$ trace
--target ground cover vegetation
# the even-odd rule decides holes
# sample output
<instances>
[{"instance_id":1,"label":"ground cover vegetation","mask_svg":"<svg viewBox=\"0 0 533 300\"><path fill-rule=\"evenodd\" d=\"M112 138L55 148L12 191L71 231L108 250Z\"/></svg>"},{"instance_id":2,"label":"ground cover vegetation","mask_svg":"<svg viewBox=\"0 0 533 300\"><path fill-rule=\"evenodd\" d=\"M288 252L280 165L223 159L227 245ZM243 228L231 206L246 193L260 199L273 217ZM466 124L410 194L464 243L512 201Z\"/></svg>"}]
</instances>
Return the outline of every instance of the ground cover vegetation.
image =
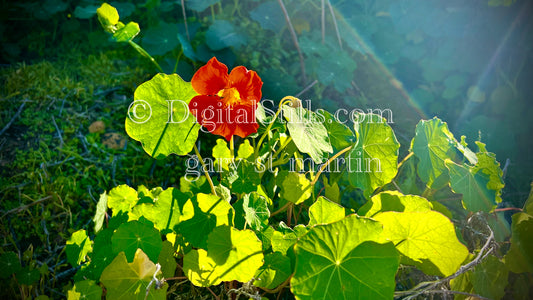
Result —
<instances>
[{"instance_id":1,"label":"ground cover vegetation","mask_svg":"<svg viewBox=\"0 0 533 300\"><path fill-rule=\"evenodd\" d=\"M529 61L528 34L510 36L516 48L504 48L494 74L484 82L471 83L483 69L483 55L456 58L454 49L430 48L431 43L466 41L470 38L423 25L426 19L401 18L405 13L436 9L404 0L400 6L389 1L357 1L356 5L341 1L223 1L111 3L51 1L5 5L18 17L2 24L3 42L1 156L2 246L0 256L3 295L22 298L157 299L176 298L363 299L434 297L527 299L531 297L533 197L529 195L528 162L509 171L509 161L520 161L520 148L528 145L528 124L515 126L530 110L523 103ZM390 124L390 116L364 112L354 114L358 122L340 124L333 113L339 108L389 107L400 120ZM504 19L519 3L488 1L464 9L483 9ZM153 115L145 124L135 119L139 114L130 105L145 99ZM207 103L229 109L227 115L217 122L207 115ZM461 13L439 16L453 25L462 23ZM379 53L381 43L409 50ZM511 159L501 166L491 148ZM407 89L418 105L397 96ZM401 71L410 75L400 83L393 75ZM495 119L506 120L502 128L490 128ZM253 107L250 100L276 99ZM305 106L304 96L315 100L312 109ZM473 19L471 26L496 26ZM383 77L379 64L393 71ZM187 105L174 105L168 100L179 100ZM23 30L9 34L16 25ZM169 117L184 122L168 123ZM421 25L415 28L405 20Z\"/></svg>"}]
</instances>

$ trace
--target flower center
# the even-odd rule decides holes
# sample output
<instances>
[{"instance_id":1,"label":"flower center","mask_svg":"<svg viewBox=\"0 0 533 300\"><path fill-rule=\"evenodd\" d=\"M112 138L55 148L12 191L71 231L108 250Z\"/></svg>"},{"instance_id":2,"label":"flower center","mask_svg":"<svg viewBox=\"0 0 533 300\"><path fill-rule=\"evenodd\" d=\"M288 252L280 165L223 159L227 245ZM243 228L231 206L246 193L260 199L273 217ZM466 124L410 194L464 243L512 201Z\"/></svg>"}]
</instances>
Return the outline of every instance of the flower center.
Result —
<instances>
[{"instance_id":1,"label":"flower center","mask_svg":"<svg viewBox=\"0 0 533 300\"><path fill-rule=\"evenodd\" d=\"M227 88L219 91L217 95L223 99L222 101L224 102L226 106L232 106L242 101L239 93L237 89L232 87L231 88Z\"/></svg>"}]
</instances>

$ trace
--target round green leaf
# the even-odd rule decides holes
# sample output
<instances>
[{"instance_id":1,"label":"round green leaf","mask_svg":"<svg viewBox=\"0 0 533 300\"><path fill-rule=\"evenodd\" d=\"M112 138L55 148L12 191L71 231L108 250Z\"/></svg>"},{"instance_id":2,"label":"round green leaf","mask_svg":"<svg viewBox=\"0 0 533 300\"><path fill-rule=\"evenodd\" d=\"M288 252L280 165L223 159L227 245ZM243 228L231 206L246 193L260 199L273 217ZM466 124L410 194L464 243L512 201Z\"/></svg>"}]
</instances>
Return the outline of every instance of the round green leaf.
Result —
<instances>
[{"instance_id":1,"label":"round green leaf","mask_svg":"<svg viewBox=\"0 0 533 300\"><path fill-rule=\"evenodd\" d=\"M383 224L383 237L393 243L398 251L408 259L402 259L403 263L416 265L427 274L448 276L456 272L468 255L468 251L466 247L458 241L456 234L454 225L450 220L440 213L432 211L427 211L423 212L383 212L374 216L374 219Z\"/></svg>"},{"instance_id":2,"label":"round green leaf","mask_svg":"<svg viewBox=\"0 0 533 300\"><path fill-rule=\"evenodd\" d=\"M18 256L13 252L6 252L1 255L0 256L0 278L4 279L9 277L14 273L18 272L21 268L21 264Z\"/></svg>"},{"instance_id":3,"label":"round green leaf","mask_svg":"<svg viewBox=\"0 0 533 300\"><path fill-rule=\"evenodd\" d=\"M416 127L416 133L411 146L413 152L419 158L418 169L418 174L423 181L429 186L435 189L443 187L449 179L448 172L444 163L445 159L450 158L454 158L456 141L452 133L449 131L446 123L435 117L430 120L423 120L418 123Z\"/></svg>"},{"instance_id":4,"label":"round green leaf","mask_svg":"<svg viewBox=\"0 0 533 300\"><path fill-rule=\"evenodd\" d=\"M391 243L381 244L377 243L381 230L381 224L372 220L351 215L335 223L313 227L308 234L301 238L295 246L296 258L296 264L294 276L291 280L291 290L297 299L392 299L395 285L394 277L399 264L399 256Z\"/></svg>"},{"instance_id":5,"label":"round green leaf","mask_svg":"<svg viewBox=\"0 0 533 300\"><path fill-rule=\"evenodd\" d=\"M422 197L414 195L404 195L396 191L386 191L373 196L368 202L359 209L358 214L362 216L371 217L380 212L390 211L403 212L422 212L431 210L432 206L428 200Z\"/></svg>"},{"instance_id":6,"label":"round green leaf","mask_svg":"<svg viewBox=\"0 0 533 300\"><path fill-rule=\"evenodd\" d=\"M250 18L255 21L259 23L263 29L271 30L276 33L280 31L285 25L285 21L281 12L281 8L279 4L274 1L268 1L261 4L251 11L250 12Z\"/></svg>"},{"instance_id":7,"label":"round green leaf","mask_svg":"<svg viewBox=\"0 0 533 300\"><path fill-rule=\"evenodd\" d=\"M279 252L285 255L290 247L291 247L297 242L299 238L303 236L308 232L305 226L300 224L294 227L294 229L290 228L282 222L280 222L279 231L274 231L271 238L272 250L276 252Z\"/></svg>"},{"instance_id":8,"label":"round green leaf","mask_svg":"<svg viewBox=\"0 0 533 300\"><path fill-rule=\"evenodd\" d=\"M465 209L474 212L482 211L489 212L493 210L496 206L496 192L487 188L489 181L489 176L477 171L478 169L471 167L459 165L448 159L446 159L445 164L449 171L450 181L450 186L455 193L459 193L463 195L462 202Z\"/></svg>"},{"instance_id":9,"label":"round green leaf","mask_svg":"<svg viewBox=\"0 0 533 300\"><path fill-rule=\"evenodd\" d=\"M168 278L173 277L175 273L177 267L177 263L174 257L174 253L175 253L173 244L167 240L168 241L163 241L162 245L162 249L158 258L158 262L161 266L161 270L163 277Z\"/></svg>"},{"instance_id":10,"label":"round green leaf","mask_svg":"<svg viewBox=\"0 0 533 300\"><path fill-rule=\"evenodd\" d=\"M140 85L136 90L134 96L135 101L130 105L128 118L126 120L126 131L132 138L141 142L144 149L151 156L156 158L172 154L185 155L191 151L197 139L199 127L194 116L189 112L188 103L196 94L190 83L185 81L175 74L169 75L157 74L154 78Z\"/></svg>"},{"instance_id":11,"label":"round green leaf","mask_svg":"<svg viewBox=\"0 0 533 300\"><path fill-rule=\"evenodd\" d=\"M234 217L234 209L228 202L223 199L211 194L204 194L200 193L196 195L196 197L191 199L193 206L193 217L178 224L178 229L183 235L189 243L191 243L194 247L207 249L207 238L209 233L217 226L226 225L232 226ZM184 211L184 213L190 213Z\"/></svg>"},{"instance_id":12,"label":"round green leaf","mask_svg":"<svg viewBox=\"0 0 533 300\"><path fill-rule=\"evenodd\" d=\"M113 234L114 229L109 227L102 230L98 233L94 239L94 244L92 253L89 254L91 259L89 264L86 268L82 268L79 272L76 273L75 280L91 279L97 281L98 281L100 277L102 272L112 261L115 257L112 247L111 238Z\"/></svg>"},{"instance_id":13,"label":"round green leaf","mask_svg":"<svg viewBox=\"0 0 533 300\"><path fill-rule=\"evenodd\" d=\"M208 239L208 251L201 249L192 251L185 255L183 269L192 283L198 286L205 286L216 285L223 281L230 281L235 280L243 282L249 281L263 264L263 255L261 243L253 232L249 230L240 231L232 227L226 226L219 226L210 233Z\"/></svg>"},{"instance_id":14,"label":"round green leaf","mask_svg":"<svg viewBox=\"0 0 533 300\"><path fill-rule=\"evenodd\" d=\"M45 0L43 4L43 9L51 15L56 13L59 12L65 11L68 7L68 3L64 2L60 0Z\"/></svg>"},{"instance_id":15,"label":"round green leaf","mask_svg":"<svg viewBox=\"0 0 533 300\"><path fill-rule=\"evenodd\" d=\"M195 53L193 48L188 39L182 35L183 34L178 33L178 39L183 51L184 56L194 61L196 61L198 60Z\"/></svg>"},{"instance_id":16,"label":"round green leaf","mask_svg":"<svg viewBox=\"0 0 533 300\"><path fill-rule=\"evenodd\" d=\"M513 215L511 227L512 231L511 242L511 247L505 257L505 263L513 273L533 272L533 239L531 238L533 235L533 216L523 212L520 212Z\"/></svg>"},{"instance_id":17,"label":"round green leaf","mask_svg":"<svg viewBox=\"0 0 533 300\"><path fill-rule=\"evenodd\" d=\"M212 258L208 256L207 251L203 249L193 249L184 256L183 261L183 269L185 273L188 278L194 285L204 287L208 287L214 284L219 283L216 272L216 264Z\"/></svg>"},{"instance_id":18,"label":"round green leaf","mask_svg":"<svg viewBox=\"0 0 533 300\"><path fill-rule=\"evenodd\" d=\"M256 166L252 163L246 160L241 159L233 163L232 169L236 163L237 167L235 172L236 177L231 184L232 192L239 193L250 193L256 190L258 185L260 185L261 181L260 173L256 171Z\"/></svg>"},{"instance_id":19,"label":"round green leaf","mask_svg":"<svg viewBox=\"0 0 533 300\"><path fill-rule=\"evenodd\" d=\"M69 300L70 300L70 293L71 291L77 294L77 299L96 300L100 300L102 296L102 288L98 285L92 280L85 280L79 281L74 283L74 287L69 291Z\"/></svg>"},{"instance_id":20,"label":"round green leaf","mask_svg":"<svg viewBox=\"0 0 533 300\"><path fill-rule=\"evenodd\" d=\"M291 262L289 257L285 256L278 252L274 252L269 254L265 256L263 266L259 268L254 276L255 280L253 284L258 287L269 289L274 289L286 280L290 276L292 272L291 267Z\"/></svg>"},{"instance_id":21,"label":"round green leaf","mask_svg":"<svg viewBox=\"0 0 533 300\"><path fill-rule=\"evenodd\" d=\"M113 216L117 215L121 212L129 213L133 207L133 206L137 204L138 200L138 195L136 190L124 184L111 189L107 197L107 204L110 209L112 209Z\"/></svg>"},{"instance_id":22,"label":"round green leaf","mask_svg":"<svg viewBox=\"0 0 533 300\"><path fill-rule=\"evenodd\" d=\"M186 8L191 9L197 12L201 12L208 8L208 7L217 3L221 1L219 0L194 0L196 1L191 1L187 2Z\"/></svg>"},{"instance_id":23,"label":"round green leaf","mask_svg":"<svg viewBox=\"0 0 533 300\"><path fill-rule=\"evenodd\" d=\"M65 250L67 255L67 259L70 264L75 267L79 265L84 262L87 254L92 251L92 242L87 235L86 230L82 229L73 233L70 239L67 241Z\"/></svg>"},{"instance_id":24,"label":"round green leaf","mask_svg":"<svg viewBox=\"0 0 533 300\"><path fill-rule=\"evenodd\" d=\"M332 202L321 196L317 200L317 201L310 206L309 211L309 226L332 223L338 221L342 219L346 216L346 212L345 208L333 202Z\"/></svg>"},{"instance_id":25,"label":"round green leaf","mask_svg":"<svg viewBox=\"0 0 533 300\"><path fill-rule=\"evenodd\" d=\"M38 281L40 277L40 273L38 269L30 269L29 267L25 267L21 269L16 273L16 276L17 280L20 284L27 285L31 285Z\"/></svg>"},{"instance_id":26,"label":"round green leaf","mask_svg":"<svg viewBox=\"0 0 533 300\"><path fill-rule=\"evenodd\" d=\"M245 217L246 221L253 230L260 231L268 226L268 219L270 216L270 212L268 208L267 200L256 192L254 192L245 195L243 199L243 209L245 213Z\"/></svg>"},{"instance_id":27,"label":"round green leaf","mask_svg":"<svg viewBox=\"0 0 533 300\"><path fill-rule=\"evenodd\" d=\"M355 122L354 127L357 138L357 142L347 157L348 163L349 180L352 185L362 190L365 197L369 197L375 189L388 183L396 176L399 144L391 128L387 123L385 119L375 114L360 114L359 118L365 118L360 122Z\"/></svg>"},{"instance_id":28,"label":"round green leaf","mask_svg":"<svg viewBox=\"0 0 533 300\"><path fill-rule=\"evenodd\" d=\"M169 188L161 192L156 198L154 203L145 203L135 206L130 216L130 220L138 220L141 216L152 222L157 229L163 232L167 232L173 230L176 225L182 221L192 218L194 210L192 203L189 199L188 195L174 188Z\"/></svg>"},{"instance_id":29,"label":"round green leaf","mask_svg":"<svg viewBox=\"0 0 533 300\"><path fill-rule=\"evenodd\" d=\"M209 255L217 264L217 268L221 281L227 281L236 280L242 282L247 282L252 278L256 271L263 263L263 255L261 243L255 234L250 230L243 230L241 231L229 226L219 226L212 231L208 237L208 251Z\"/></svg>"},{"instance_id":30,"label":"round green leaf","mask_svg":"<svg viewBox=\"0 0 533 300\"><path fill-rule=\"evenodd\" d=\"M124 252L120 252L110 265L107 266L103 272L100 280L106 287L108 299L136 299L140 300L149 299L154 299L162 300L166 299L166 291L169 285L165 284L161 289L156 289L153 283L147 296L146 290L156 271L156 266L141 249L135 251L133 261L129 264ZM160 274L159 270L156 275Z\"/></svg>"},{"instance_id":31,"label":"round green leaf","mask_svg":"<svg viewBox=\"0 0 533 300\"><path fill-rule=\"evenodd\" d=\"M324 116L324 126L326 127L331 144L337 151L339 151L353 144L356 140L354 135L350 128L345 125L340 123L336 120L332 114L322 109L320 113Z\"/></svg>"},{"instance_id":32,"label":"round green leaf","mask_svg":"<svg viewBox=\"0 0 533 300\"><path fill-rule=\"evenodd\" d=\"M116 8L122 18L129 17L136 9L136 5L132 3L127 2L123 2L113 1L109 3Z\"/></svg>"},{"instance_id":33,"label":"round green leaf","mask_svg":"<svg viewBox=\"0 0 533 300\"><path fill-rule=\"evenodd\" d=\"M312 190L311 183L305 176L305 174L294 172L289 172L284 179L282 184L282 188L281 197L286 200L292 202L296 204L300 204L311 196Z\"/></svg>"},{"instance_id":34,"label":"round green leaf","mask_svg":"<svg viewBox=\"0 0 533 300\"><path fill-rule=\"evenodd\" d=\"M483 260L483 262L475 267L471 275L471 279L475 293L476 294L492 299L501 299L505 294L505 289L508 284L508 277L509 271L504 263L494 256L491 255Z\"/></svg>"},{"instance_id":35,"label":"round green leaf","mask_svg":"<svg viewBox=\"0 0 533 300\"><path fill-rule=\"evenodd\" d=\"M326 127L321 122L319 117L313 112L301 107L294 108L285 104L282 109L284 118L288 121L287 126L291 137L299 150L303 153L308 153L315 163L321 163L327 158L328 154L333 152Z\"/></svg>"},{"instance_id":36,"label":"round green leaf","mask_svg":"<svg viewBox=\"0 0 533 300\"><path fill-rule=\"evenodd\" d=\"M82 6L80 5L76 7L73 14L76 18L83 19L87 19L91 18L95 15L98 8L98 6L92 5Z\"/></svg>"},{"instance_id":37,"label":"round green leaf","mask_svg":"<svg viewBox=\"0 0 533 300\"><path fill-rule=\"evenodd\" d=\"M209 28L206 32L206 42L210 49L215 51L223 49L229 47L238 47L245 44L247 40L246 37L237 32L233 24L225 20L216 20Z\"/></svg>"},{"instance_id":38,"label":"round green leaf","mask_svg":"<svg viewBox=\"0 0 533 300\"><path fill-rule=\"evenodd\" d=\"M162 248L162 240L159 231L152 226L136 221L130 221L119 226L111 238L113 253L117 253L124 252L128 261L132 261L138 248L142 249L152 261L156 263Z\"/></svg>"},{"instance_id":39,"label":"round green leaf","mask_svg":"<svg viewBox=\"0 0 533 300\"><path fill-rule=\"evenodd\" d=\"M179 30L178 28L178 24L174 24L170 23L160 22L158 26L152 27L147 29L143 34L142 45L146 51L152 55L163 55L173 50L178 47L179 43L178 34Z\"/></svg>"}]
</instances>

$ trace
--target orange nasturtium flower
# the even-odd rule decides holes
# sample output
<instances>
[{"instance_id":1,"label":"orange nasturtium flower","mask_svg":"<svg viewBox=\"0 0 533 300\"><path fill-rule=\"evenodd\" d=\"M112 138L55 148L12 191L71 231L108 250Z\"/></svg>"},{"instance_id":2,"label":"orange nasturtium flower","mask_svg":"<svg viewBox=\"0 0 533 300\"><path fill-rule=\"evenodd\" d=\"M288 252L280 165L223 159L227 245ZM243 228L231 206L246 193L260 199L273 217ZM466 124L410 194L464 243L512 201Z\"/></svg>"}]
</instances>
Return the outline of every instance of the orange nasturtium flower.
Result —
<instances>
[{"instance_id":1,"label":"orange nasturtium flower","mask_svg":"<svg viewBox=\"0 0 533 300\"><path fill-rule=\"evenodd\" d=\"M229 142L233 135L237 135L241 137L245 137L256 132L259 126L255 117L255 111L262 95L261 90L263 82L256 72L249 70L243 66L235 67L228 75L228 67L213 57L195 73L191 81L193 89L199 94L192 99L189 104L189 109L193 115L197 118L199 124L205 128L211 133L222 136Z\"/></svg>"}]
</instances>

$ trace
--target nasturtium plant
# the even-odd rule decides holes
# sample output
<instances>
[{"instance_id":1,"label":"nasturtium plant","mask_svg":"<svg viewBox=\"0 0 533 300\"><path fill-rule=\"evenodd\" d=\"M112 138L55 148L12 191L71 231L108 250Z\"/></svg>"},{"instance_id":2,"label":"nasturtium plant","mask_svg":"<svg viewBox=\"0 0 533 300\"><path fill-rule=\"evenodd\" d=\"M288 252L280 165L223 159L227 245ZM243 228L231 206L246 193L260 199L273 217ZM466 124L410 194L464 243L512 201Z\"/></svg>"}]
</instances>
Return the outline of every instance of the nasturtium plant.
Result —
<instances>
[{"instance_id":1,"label":"nasturtium plant","mask_svg":"<svg viewBox=\"0 0 533 300\"><path fill-rule=\"evenodd\" d=\"M121 185L112 189L107 196L103 194L100 198L100 202L106 202L108 207L112 209L113 215L116 215L121 212L129 212L138 201L138 195L136 190L126 185Z\"/></svg>"},{"instance_id":2,"label":"nasturtium plant","mask_svg":"<svg viewBox=\"0 0 533 300\"><path fill-rule=\"evenodd\" d=\"M246 194L241 201L242 202L237 202L233 205L236 211L235 226L239 228L248 227L255 231L259 231L265 230L269 223L268 220L270 216L270 212L268 208L268 204L267 199L263 196L256 192L251 192L253 193Z\"/></svg>"},{"instance_id":3,"label":"nasturtium plant","mask_svg":"<svg viewBox=\"0 0 533 300\"><path fill-rule=\"evenodd\" d=\"M4 279L9 277L10 276L14 273L18 272L21 268L21 264L18 256L13 252L6 252L0 255L0 278Z\"/></svg>"},{"instance_id":4,"label":"nasturtium plant","mask_svg":"<svg viewBox=\"0 0 533 300\"><path fill-rule=\"evenodd\" d=\"M238 293L251 297L276 297L275 293L293 293L285 298L307 299L391 299L395 297L432 294L428 286L499 299L511 273L531 272L531 204L513 216L511 246L508 252L494 246L493 235L498 234L498 243L506 239L497 227L493 214L503 187L503 173L494 155L479 141L477 153L469 149L465 139L456 141L446 124L437 118L419 122L408 153L399 153L400 145L392 128L381 115L353 111L353 127L338 120L337 115L323 110L312 111L303 107L301 100L291 96L284 97L271 109L261 103L263 81L255 71L239 65L231 70L214 57L187 82L176 74L158 74L137 88L126 119L126 133L140 143L149 158L159 159L174 154L186 157L186 175L161 187L120 185L100 195L94 219L96 237L83 230L73 232L66 249L68 262L79 267L68 296L119 299L164 299L175 294L203 291L216 295ZM32 284L32 273L39 272L12 253L0 254L3 278L14 276L27 284ZM209 36L217 36L209 44L215 49L241 45L242 37L230 35L235 31L217 20L208 30ZM118 15L104 5L100 13L103 25L118 26ZM213 148L199 150L199 130L212 138L207 144ZM419 280L402 280L408 272L425 273ZM311 55L323 54L328 45L317 44ZM459 78L448 79L449 88L456 87ZM258 17L257 21L268 28L274 26ZM203 1L197 7L208 6L218 1ZM421 283L429 276L436 281ZM523 275L518 283L528 281ZM173 280L192 283L184 285Z\"/></svg>"},{"instance_id":5,"label":"nasturtium plant","mask_svg":"<svg viewBox=\"0 0 533 300\"><path fill-rule=\"evenodd\" d=\"M152 261L156 261L162 248L162 244L159 232L151 225L139 222L140 221L130 221L119 226L112 236L111 240L113 252L116 253L123 252L128 261L132 261L137 250L137 249L141 249Z\"/></svg>"},{"instance_id":6,"label":"nasturtium plant","mask_svg":"<svg viewBox=\"0 0 533 300\"><path fill-rule=\"evenodd\" d=\"M197 139L200 126L196 123L193 115L189 113L188 104L196 94L190 83L184 81L176 74L171 75L157 74L153 79L140 85L136 90L134 96L134 101L130 107L129 112L130 117L126 119L126 132L133 138L141 142L146 152L156 158L166 156L172 153L179 155L185 155L191 151Z\"/></svg>"},{"instance_id":7,"label":"nasturtium plant","mask_svg":"<svg viewBox=\"0 0 533 300\"><path fill-rule=\"evenodd\" d=\"M445 160L445 164L449 171L450 181L450 185L453 191L463 195L463 204L466 209L473 212L481 211L490 212L496 207L496 191L488 189L489 177L472 167L464 166L459 165L449 160Z\"/></svg>"},{"instance_id":8,"label":"nasturtium plant","mask_svg":"<svg viewBox=\"0 0 533 300\"><path fill-rule=\"evenodd\" d=\"M184 220L192 218L194 213L193 204L189 199L188 195L174 188L168 188L157 195L153 201L155 202L142 203L135 206L130 214L130 219L137 219L143 217L154 223L155 228L162 232L172 231L177 224Z\"/></svg>"},{"instance_id":9,"label":"nasturtium plant","mask_svg":"<svg viewBox=\"0 0 533 300\"><path fill-rule=\"evenodd\" d=\"M149 290L149 285L153 277L158 275L156 266L141 249L136 249L131 263L126 257L125 252L120 252L113 261L103 272L100 280L107 288L107 296L111 299L165 299L167 286L166 284L160 289L153 288Z\"/></svg>"},{"instance_id":10,"label":"nasturtium plant","mask_svg":"<svg viewBox=\"0 0 533 300\"><path fill-rule=\"evenodd\" d=\"M206 32L206 42L211 50L221 50L228 47L238 47L243 45L247 42L247 38L243 34L239 33L237 28L234 27L232 23L224 20L216 20L209 28Z\"/></svg>"},{"instance_id":11,"label":"nasturtium plant","mask_svg":"<svg viewBox=\"0 0 533 300\"><path fill-rule=\"evenodd\" d=\"M86 256L88 252L92 251L92 242L87 235L86 231L82 229L77 231L73 233L71 237L67 242L65 250L67 254L67 259L71 265L76 266L85 261Z\"/></svg>"},{"instance_id":12,"label":"nasturtium plant","mask_svg":"<svg viewBox=\"0 0 533 300\"><path fill-rule=\"evenodd\" d=\"M396 191L386 191L375 195L364 205L357 211L360 216L372 217L381 212L391 211L404 212L423 212L431 210L432 206L428 200L422 197L415 195L404 195Z\"/></svg>"},{"instance_id":13,"label":"nasturtium plant","mask_svg":"<svg viewBox=\"0 0 533 300\"><path fill-rule=\"evenodd\" d=\"M281 222L278 227L278 230L274 231L271 237L271 243L273 252L279 252L283 254L287 254L287 252L298 240L300 238L305 235L308 231L306 227L301 224L297 225L293 228L288 227L285 223Z\"/></svg>"},{"instance_id":14,"label":"nasturtium plant","mask_svg":"<svg viewBox=\"0 0 533 300\"><path fill-rule=\"evenodd\" d=\"M302 238L296 243L295 250L297 260L294 275L291 281L291 289L297 299L392 299L395 284L394 278L399 262L399 256L392 243L379 244L379 238L382 228L379 222L351 215L333 224L315 226Z\"/></svg>"},{"instance_id":15,"label":"nasturtium plant","mask_svg":"<svg viewBox=\"0 0 533 300\"><path fill-rule=\"evenodd\" d=\"M199 193L193 198L191 200L193 204L193 217L178 224L179 230L188 241L195 247L206 249L207 245L207 236L216 226L226 225L233 226L234 214L234 209L228 202L218 196Z\"/></svg>"},{"instance_id":16,"label":"nasturtium plant","mask_svg":"<svg viewBox=\"0 0 533 300\"><path fill-rule=\"evenodd\" d=\"M84 281L79 281L75 283L73 289L68 291L68 299L78 299L97 300L101 299L103 293L101 288L92 280L82 280Z\"/></svg>"},{"instance_id":17,"label":"nasturtium plant","mask_svg":"<svg viewBox=\"0 0 533 300\"><path fill-rule=\"evenodd\" d=\"M394 243L395 247L403 256L402 261L406 264L413 264L419 267L426 273L431 274L448 276L456 272L468 255L468 249L457 240L455 229L453 223L447 218L440 213L428 210L421 212L402 212L390 211L377 214L373 218L383 224L383 235L385 239Z\"/></svg>"},{"instance_id":18,"label":"nasturtium plant","mask_svg":"<svg viewBox=\"0 0 533 300\"><path fill-rule=\"evenodd\" d=\"M283 105L283 112L284 116L287 121L287 127L294 142L300 151L309 155L316 163L321 163L333 150L328 135L327 129L314 112L305 109L300 106L294 107L287 105Z\"/></svg>"},{"instance_id":19,"label":"nasturtium plant","mask_svg":"<svg viewBox=\"0 0 533 300\"><path fill-rule=\"evenodd\" d=\"M412 152L419 158L418 169L418 173L421 179L431 187L437 189L445 185L449 177L445 164L447 158L455 159L455 145L457 142L448 128L447 124L436 118L427 121L421 120L416 127L416 134L412 141L411 146Z\"/></svg>"},{"instance_id":20,"label":"nasturtium plant","mask_svg":"<svg viewBox=\"0 0 533 300\"><path fill-rule=\"evenodd\" d=\"M349 153L347 159L347 166L349 174L349 180L352 185L362 190L366 198L370 196L375 189L388 183L396 176L399 144L391 128L387 123L386 119L374 114L361 114L357 117L362 121L354 124L354 128L357 137L357 141Z\"/></svg>"},{"instance_id":21,"label":"nasturtium plant","mask_svg":"<svg viewBox=\"0 0 533 300\"><path fill-rule=\"evenodd\" d=\"M344 218L348 210L338 204L328 200L324 197L319 197L314 204L309 207L309 226L332 223L340 220Z\"/></svg>"},{"instance_id":22,"label":"nasturtium plant","mask_svg":"<svg viewBox=\"0 0 533 300\"><path fill-rule=\"evenodd\" d=\"M292 272L291 263L290 258L284 255L279 252L268 253L264 258L264 264L259 268L254 276L255 280L254 285L265 288L269 289L273 289L277 287L281 284L288 279Z\"/></svg>"},{"instance_id":23,"label":"nasturtium plant","mask_svg":"<svg viewBox=\"0 0 533 300\"><path fill-rule=\"evenodd\" d=\"M184 256L184 265L183 269L195 285L202 286L216 285L222 281L229 281L236 280L245 282L253 278L255 273L263 263L263 255L261 243L253 232L249 230L240 230L227 226L219 226L212 231L208 237L208 250L193 250Z\"/></svg>"},{"instance_id":24,"label":"nasturtium plant","mask_svg":"<svg viewBox=\"0 0 533 300\"><path fill-rule=\"evenodd\" d=\"M337 120L330 112L323 110L321 112L324 118L324 125L328 133L331 144L336 151L339 151L348 147L355 143L356 139L353 133L349 127L342 123Z\"/></svg>"},{"instance_id":25,"label":"nasturtium plant","mask_svg":"<svg viewBox=\"0 0 533 300\"><path fill-rule=\"evenodd\" d=\"M282 198L286 200L296 204L300 204L311 196L311 187L310 182L305 176L305 174L292 172L287 175L283 181L281 194Z\"/></svg>"}]
</instances>

